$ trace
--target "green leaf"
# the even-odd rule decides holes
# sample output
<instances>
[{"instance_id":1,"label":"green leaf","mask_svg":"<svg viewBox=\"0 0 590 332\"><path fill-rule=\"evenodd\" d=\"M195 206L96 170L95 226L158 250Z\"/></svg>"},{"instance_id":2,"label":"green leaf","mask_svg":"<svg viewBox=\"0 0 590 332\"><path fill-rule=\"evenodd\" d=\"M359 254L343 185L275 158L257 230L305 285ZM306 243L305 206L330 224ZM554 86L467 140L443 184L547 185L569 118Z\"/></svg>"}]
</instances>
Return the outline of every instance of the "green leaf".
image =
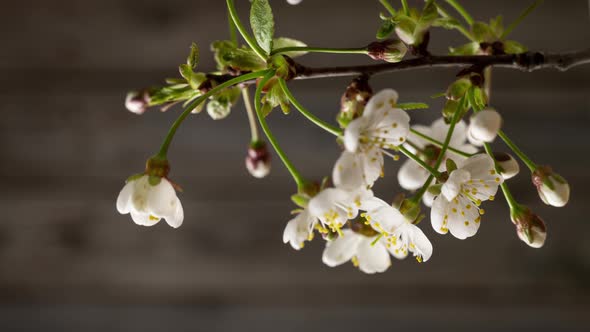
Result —
<instances>
[{"instance_id":1,"label":"green leaf","mask_svg":"<svg viewBox=\"0 0 590 332\"><path fill-rule=\"evenodd\" d=\"M191 67L193 69L197 67L199 60L199 49L196 43L192 43L189 55L187 59L187 65Z\"/></svg>"},{"instance_id":2,"label":"green leaf","mask_svg":"<svg viewBox=\"0 0 590 332\"><path fill-rule=\"evenodd\" d=\"M273 50L289 47L305 47L308 46L304 43L298 40L292 39L290 38L280 37L273 40ZM309 52L301 51L292 51L294 52L289 52L281 53L281 54L294 58L302 56L308 53Z\"/></svg>"},{"instance_id":3,"label":"green leaf","mask_svg":"<svg viewBox=\"0 0 590 332\"><path fill-rule=\"evenodd\" d=\"M471 42L457 47L451 47L450 50L450 54L453 55L476 55L478 52L480 47L479 43L475 42Z\"/></svg>"},{"instance_id":4,"label":"green leaf","mask_svg":"<svg viewBox=\"0 0 590 332\"><path fill-rule=\"evenodd\" d=\"M510 54L517 54L524 53L528 50L526 46L523 45L518 42L511 40L506 40L508 41L504 41L504 49L505 53Z\"/></svg>"},{"instance_id":5,"label":"green leaf","mask_svg":"<svg viewBox=\"0 0 590 332\"><path fill-rule=\"evenodd\" d=\"M400 103L395 106L403 110L411 110L424 109L428 109L429 107L430 106L424 103Z\"/></svg>"},{"instance_id":6,"label":"green leaf","mask_svg":"<svg viewBox=\"0 0 590 332\"><path fill-rule=\"evenodd\" d=\"M191 66L187 64L181 64L179 67L179 71L181 75L187 82L190 81L191 77L192 77L193 71Z\"/></svg>"},{"instance_id":7,"label":"green leaf","mask_svg":"<svg viewBox=\"0 0 590 332\"><path fill-rule=\"evenodd\" d=\"M439 18L432 22L432 26L438 27L442 27L442 28L451 30L454 29L461 27L461 23L456 19L451 17L446 17L444 18Z\"/></svg>"},{"instance_id":8,"label":"green leaf","mask_svg":"<svg viewBox=\"0 0 590 332\"><path fill-rule=\"evenodd\" d=\"M268 1L269 0L254 0L252 3L250 15L250 21L254 36L260 47L265 50L268 54L271 52L274 32L274 20L272 10Z\"/></svg>"},{"instance_id":9,"label":"green leaf","mask_svg":"<svg viewBox=\"0 0 590 332\"><path fill-rule=\"evenodd\" d=\"M491 19L490 18L490 22L489 27L496 39L500 39L504 31L503 21L503 17L500 15L495 18Z\"/></svg>"},{"instance_id":10,"label":"green leaf","mask_svg":"<svg viewBox=\"0 0 590 332\"><path fill-rule=\"evenodd\" d=\"M216 62L219 70L224 70L229 67L235 70L248 71L255 71L265 69L267 65L265 61L258 57L254 51L246 47L236 48L232 42L223 40L224 41L217 41L212 43L211 48L215 55L214 56Z\"/></svg>"},{"instance_id":11,"label":"green leaf","mask_svg":"<svg viewBox=\"0 0 590 332\"><path fill-rule=\"evenodd\" d=\"M438 10L436 6L433 1L428 1L425 5L423 9L419 19L418 24L419 25L425 29L426 29L439 17Z\"/></svg>"},{"instance_id":12,"label":"green leaf","mask_svg":"<svg viewBox=\"0 0 590 332\"><path fill-rule=\"evenodd\" d=\"M479 42L491 42L495 41L496 38L488 25L482 22L475 22L472 27L472 32L475 39Z\"/></svg>"},{"instance_id":13,"label":"green leaf","mask_svg":"<svg viewBox=\"0 0 590 332\"><path fill-rule=\"evenodd\" d=\"M455 170L457 169L457 164L450 158L449 157L446 161L446 170L449 174Z\"/></svg>"},{"instance_id":14,"label":"green leaf","mask_svg":"<svg viewBox=\"0 0 590 332\"><path fill-rule=\"evenodd\" d=\"M266 108L263 113L266 117L275 107L280 106L284 114L290 113L290 104L289 100L280 86L277 81L274 79L267 84L268 90L266 94L262 99L263 104Z\"/></svg>"},{"instance_id":15,"label":"green leaf","mask_svg":"<svg viewBox=\"0 0 590 332\"><path fill-rule=\"evenodd\" d=\"M386 39L394 30L395 26L391 20L387 19L382 22L380 27L378 31L377 30L376 38L381 39Z\"/></svg>"}]
</instances>

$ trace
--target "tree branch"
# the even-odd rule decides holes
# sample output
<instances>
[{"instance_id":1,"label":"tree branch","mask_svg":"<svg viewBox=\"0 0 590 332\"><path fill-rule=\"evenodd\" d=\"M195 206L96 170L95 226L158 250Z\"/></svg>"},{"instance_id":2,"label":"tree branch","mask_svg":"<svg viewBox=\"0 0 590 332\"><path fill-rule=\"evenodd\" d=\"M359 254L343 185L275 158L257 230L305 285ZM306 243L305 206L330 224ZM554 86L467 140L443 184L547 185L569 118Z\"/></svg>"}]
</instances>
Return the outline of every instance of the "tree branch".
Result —
<instances>
[{"instance_id":1,"label":"tree branch","mask_svg":"<svg viewBox=\"0 0 590 332\"><path fill-rule=\"evenodd\" d=\"M469 66L482 69L488 66L517 69L524 71L531 71L548 68L553 68L563 71L582 64L590 63L590 49L585 50L558 54L546 54L539 52L530 52L519 54L462 56L451 56L447 55L441 56L430 55L406 60L396 63L386 63L371 65L332 67L316 67L318 68L306 67L299 64L296 72L295 79L312 79L334 77L366 75L374 75L413 69L441 67L452 67Z\"/></svg>"}]
</instances>

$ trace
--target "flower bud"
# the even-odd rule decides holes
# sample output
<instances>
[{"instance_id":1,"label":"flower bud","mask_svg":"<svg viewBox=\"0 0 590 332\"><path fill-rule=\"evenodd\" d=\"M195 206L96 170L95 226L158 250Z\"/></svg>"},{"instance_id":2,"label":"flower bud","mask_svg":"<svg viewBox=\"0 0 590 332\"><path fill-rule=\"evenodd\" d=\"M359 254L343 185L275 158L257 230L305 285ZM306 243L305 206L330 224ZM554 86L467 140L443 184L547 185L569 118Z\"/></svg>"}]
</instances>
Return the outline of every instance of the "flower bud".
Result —
<instances>
[{"instance_id":1,"label":"flower bud","mask_svg":"<svg viewBox=\"0 0 590 332\"><path fill-rule=\"evenodd\" d=\"M266 143L262 141L258 141L251 144L248 150L247 156L245 160L246 169L247 168L251 175L257 178L263 178L270 173L271 165L271 157L266 147Z\"/></svg>"},{"instance_id":2,"label":"flower bud","mask_svg":"<svg viewBox=\"0 0 590 332\"><path fill-rule=\"evenodd\" d=\"M535 214L527 207L520 207L511 211L511 218L513 223L515 224L518 237L529 246L535 248L539 248L543 246L546 238L546 227L542 219Z\"/></svg>"},{"instance_id":3,"label":"flower bud","mask_svg":"<svg viewBox=\"0 0 590 332\"><path fill-rule=\"evenodd\" d=\"M301 0L287 0L288 3L292 5L297 5L301 3L303 1Z\"/></svg>"},{"instance_id":4,"label":"flower bud","mask_svg":"<svg viewBox=\"0 0 590 332\"><path fill-rule=\"evenodd\" d=\"M368 45L367 50L370 57L375 60L381 60L392 63L398 62L402 60L406 53L407 53L408 49L404 43L398 40L394 39L389 39L389 40L374 42Z\"/></svg>"},{"instance_id":5,"label":"flower bud","mask_svg":"<svg viewBox=\"0 0 590 332\"><path fill-rule=\"evenodd\" d=\"M348 124L354 119L362 115L362 113L367 103L374 93L368 83L368 77L365 76L361 76L354 79L346 89L345 93L341 96L341 106L340 111L337 117L337 121L342 128L346 128Z\"/></svg>"},{"instance_id":6,"label":"flower bud","mask_svg":"<svg viewBox=\"0 0 590 332\"><path fill-rule=\"evenodd\" d=\"M570 194L570 188L568 182L558 174L553 172L550 166L540 166L532 173L532 182L536 187L540 197L545 204L557 207L562 207L567 204Z\"/></svg>"},{"instance_id":7,"label":"flower bud","mask_svg":"<svg viewBox=\"0 0 590 332\"><path fill-rule=\"evenodd\" d=\"M146 111L148 106L150 102L150 98L149 94L147 90L142 90L140 91L132 91L128 92L127 97L126 95L125 105L128 111L137 114L142 114Z\"/></svg>"},{"instance_id":8,"label":"flower bud","mask_svg":"<svg viewBox=\"0 0 590 332\"><path fill-rule=\"evenodd\" d=\"M502 152L494 152L494 159L496 160L497 164L500 169L501 174L505 180L509 179L515 176L519 173L520 168L518 162L509 154Z\"/></svg>"},{"instance_id":9,"label":"flower bud","mask_svg":"<svg viewBox=\"0 0 590 332\"><path fill-rule=\"evenodd\" d=\"M492 142L497 135L501 127L502 123L502 118L499 113L492 109L486 109L475 114L471 119L468 130L468 136L472 139L476 141L485 142Z\"/></svg>"}]
</instances>

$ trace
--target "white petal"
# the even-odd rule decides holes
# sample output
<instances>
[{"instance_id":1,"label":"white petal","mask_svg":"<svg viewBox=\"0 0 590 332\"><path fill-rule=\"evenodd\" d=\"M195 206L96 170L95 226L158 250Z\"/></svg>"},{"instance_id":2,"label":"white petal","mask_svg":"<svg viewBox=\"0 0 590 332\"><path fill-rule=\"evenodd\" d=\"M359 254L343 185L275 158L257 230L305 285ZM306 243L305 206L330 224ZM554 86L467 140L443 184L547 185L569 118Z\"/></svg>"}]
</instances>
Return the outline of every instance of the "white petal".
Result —
<instances>
[{"instance_id":1,"label":"white petal","mask_svg":"<svg viewBox=\"0 0 590 332\"><path fill-rule=\"evenodd\" d=\"M439 195L434 198L431 210L431 223L434 230L440 234L446 234L448 231L448 224L446 214L447 208L449 203L443 195Z\"/></svg>"},{"instance_id":2,"label":"white petal","mask_svg":"<svg viewBox=\"0 0 590 332\"><path fill-rule=\"evenodd\" d=\"M452 235L459 239L465 239L475 235L479 228L481 220L478 207L473 204L470 200L459 194L456 199L450 201L445 212L448 222L448 228Z\"/></svg>"},{"instance_id":3,"label":"white petal","mask_svg":"<svg viewBox=\"0 0 590 332\"><path fill-rule=\"evenodd\" d=\"M453 200L461 191L462 185L466 182L471 179L471 174L467 171L463 169L458 169L450 173L448 180L442 185L441 191L442 193L448 201Z\"/></svg>"},{"instance_id":4,"label":"white petal","mask_svg":"<svg viewBox=\"0 0 590 332\"><path fill-rule=\"evenodd\" d=\"M434 194L427 190L424 194L422 200L425 206L426 205L428 207L432 207L435 196Z\"/></svg>"},{"instance_id":5,"label":"white petal","mask_svg":"<svg viewBox=\"0 0 590 332\"><path fill-rule=\"evenodd\" d=\"M377 232L381 233L394 234L399 227L406 223L405 217L401 213L400 211L396 209L389 205L385 205L373 210L367 211L366 217L370 224Z\"/></svg>"},{"instance_id":6,"label":"white petal","mask_svg":"<svg viewBox=\"0 0 590 332\"><path fill-rule=\"evenodd\" d=\"M391 89L384 89L372 96L367 104L363 113L363 117L371 117L377 112L386 108L395 108L397 103L398 98L398 94L395 90Z\"/></svg>"},{"instance_id":7,"label":"white petal","mask_svg":"<svg viewBox=\"0 0 590 332\"><path fill-rule=\"evenodd\" d=\"M406 231L405 236L407 236L409 245L409 250L413 252L417 256L421 256L424 262L428 261L431 256L433 251L433 247L431 243L420 228L413 224L407 223L405 227Z\"/></svg>"},{"instance_id":8,"label":"white petal","mask_svg":"<svg viewBox=\"0 0 590 332\"><path fill-rule=\"evenodd\" d=\"M174 216L177 211L177 203L178 199L175 191L173 187L169 181L163 178L162 178L159 184L155 186L151 186L151 190L149 192L147 200L148 208L152 214L164 217L169 216Z\"/></svg>"},{"instance_id":9,"label":"white petal","mask_svg":"<svg viewBox=\"0 0 590 332\"><path fill-rule=\"evenodd\" d=\"M422 149L423 148L428 145L433 144L429 141L428 141L417 135L412 132L408 135L408 141L410 141L415 145ZM426 126L420 125L415 125L411 127L412 129L421 133L427 136L432 137L432 133L431 128ZM412 152L415 153L417 152L415 148L412 146L408 144L406 144L406 148Z\"/></svg>"},{"instance_id":10,"label":"white petal","mask_svg":"<svg viewBox=\"0 0 590 332\"><path fill-rule=\"evenodd\" d=\"M476 146L480 147L484 145L485 142L482 141L475 138L472 134L471 130L468 130L467 136L469 143L475 146Z\"/></svg>"},{"instance_id":11,"label":"white petal","mask_svg":"<svg viewBox=\"0 0 590 332\"><path fill-rule=\"evenodd\" d=\"M131 182L133 184L133 188L131 196L130 204L129 208L133 213L133 211L145 214L152 213L149 209L148 200L152 187L149 183L149 177L146 175L136 180Z\"/></svg>"},{"instance_id":12,"label":"white petal","mask_svg":"<svg viewBox=\"0 0 590 332\"><path fill-rule=\"evenodd\" d=\"M345 150L336 162L333 170L332 177L335 186L347 189L351 189L363 186L365 182L363 178L362 164L359 161L358 153L352 153Z\"/></svg>"},{"instance_id":13,"label":"white petal","mask_svg":"<svg viewBox=\"0 0 590 332\"><path fill-rule=\"evenodd\" d=\"M542 199L546 204L557 207L562 207L566 205L569 200L570 192L570 188L568 183L562 183L555 179L550 176L547 181L551 181L553 185L553 189L549 188L547 185L543 184L539 187L539 194Z\"/></svg>"},{"instance_id":14,"label":"white petal","mask_svg":"<svg viewBox=\"0 0 590 332\"><path fill-rule=\"evenodd\" d=\"M426 181L429 175L429 173L416 163L413 160L407 159L400 168L397 175L399 184L403 188L407 190L416 190L420 188Z\"/></svg>"},{"instance_id":15,"label":"white petal","mask_svg":"<svg viewBox=\"0 0 590 332\"><path fill-rule=\"evenodd\" d=\"M465 144L467 137L467 126L464 121L459 121L455 126L450 142L450 146L456 148L461 145ZM444 119L440 118L432 123L431 128L432 133L432 137L440 142L444 142L448 132L450 125L445 123Z\"/></svg>"},{"instance_id":16,"label":"white petal","mask_svg":"<svg viewBox=\"0 0 590 332\"><path fill-rule=\"evenodd\" d=\"M388 203L377 197L372 197L369 199L365 199L362 203L360 207L360 209L368 212L369 211L373 211L379 208L390 206Z\"/></svg>"},{"instance_id":17,"label":"white petal","mask_svg":"<svg viewBox=\"0 0 590 332\"><path fill-rule=\"evenodd\" d=\"M359 149L359 141L361 137L363 131L366 129L368 121L366 117L359 117L359 118L352 120L345 129L344 134L344 145L347 151L354 153Z\"/></svg>"},{"instance_id":18,"label":"white petal","mask_svg":"<svg viewBox=\"0 0 590 332\"><path fill-rule=\"evenodd\" d=\"M385 245L390 254L394 256L397 259L404 259L408 256L408 252L407 248L403 248L403 243L400 239L394 238L386 239L384 236L380 241Z\"/></svg>"},{"instance_id":19,"label":"white petal","mask_svg":"<svg viewBox=\"0 0 590 332\"><path fill-rule=\"evenodd\" d=\"M332 241L327 242L322 256L322 260L328 267L334 267L342 264L348 261L356 254L358 245L361 240L362 235L357 234L348 229L342 230L343 235Z\"/></svg>"},{"instance_id":20,"label":"white petal","mask_svg":"<svg viewBox=\"0 0 590 332\"><path fill-rule=\"evenodd\" d=\"M143 226L152 226L159 222L160 218L148 214L131 211L130 213L133 221L137 224Z\"/></svg>"},{"instance_id":21,"label":"white petal","mask_svg":"<svg viewBox=\"0 0 590 332\"><path fill-rule=\"evenodd\" d=\"M520 167L517 161L511 155L506 153L496 154L495 158L499 167L501 170L501 174L505 181L517 175L520 171Z\"/></svg>"},{"instance_id":22,"label":"white petal","mask_svg":"<svg viewBox=\"0 0 590 332\"><path fill-rule=\"evenodd\" d=\"M304 241L308 240L313 231L316 219L310 215L307 209L305 209L294 218L289 221L286 226L283 235L283 243L289 243L294 249L298 250L302 248Z\"/></svg>"},{"instance_id":23,"label":"white petal","mask_svg":"<svg viewBox=\"0 0 590 332\"><path fill-rule=\"evenodd\" d=\"M181 226L183 222L184 218L184 213L182 205L179 199L177 197L176 200L174 204L173 204L175 207L175 211L173 215L168 216L164 216L165 219L168 224L169 225L174 228L177 228Z\"/></svg>"},{"instance_id":24,"label":"white petal","mask_svg":"<svg viewBox=\"0 0 590 332\"><path fill-rule=\"evenodd\" d=\"M324 225L336 227L340 227L344 225L348 219L355 218L358 213L358 209L355 211L353 207L353 201L351 192L338 188L329 188L322 191L310 200L308 208L311 214L321 220Z\"/></svg>"},{"instance_id":25,"label":"white petal","mask_svg":"<svg viewBox=\"0 0 590 332\"><path fill-rule=\"evenodd\" d=\"M404 143L409 135L410 129L410 117L406 112L400 109L390 108L384 107L384 108L373 113L372 117L370 120L369 135L375 139L378 139L382 148L394 148Z\"/></svg>"},{"instance_id":26,"label":"white petal","mask_svg":"<svg viewBox=\"0 0 590 332\"><path fill-rule=\"evenodd\" d=\"M133 181L129 181L129 182L125 184L125 185L119 194L117 200L117 204L116 202L117 209L120 214L126 214L130 212L130 202L134 187Z\"/></svg>"},{"instance_id":27,"label":"white petal","mask_svg":"<svg viewBox=\"0 0 590 332\"><path fill-rule=\"evenodd\" d=\"M467 171L471 174L471 178L475 179L479 179L489 177L491 170L495 170L494 166L494 162L492 158L486 154L478 154L471 157L464 161L461 168Z\"/></svg>"},{"instance_id":28,"label":"white petal","mask_svg":"<svg viewBox=\"0 0 590 332\"><path fill-rule=\"evenodd\" d=\"M373 245L372 244L375 238L364 237L358 245L356 255L358 260L359 266L358 266L361 271L369 274L384 272L391 264L389 253L385 246L379 241Z\"/></svg>"}]
</instances>

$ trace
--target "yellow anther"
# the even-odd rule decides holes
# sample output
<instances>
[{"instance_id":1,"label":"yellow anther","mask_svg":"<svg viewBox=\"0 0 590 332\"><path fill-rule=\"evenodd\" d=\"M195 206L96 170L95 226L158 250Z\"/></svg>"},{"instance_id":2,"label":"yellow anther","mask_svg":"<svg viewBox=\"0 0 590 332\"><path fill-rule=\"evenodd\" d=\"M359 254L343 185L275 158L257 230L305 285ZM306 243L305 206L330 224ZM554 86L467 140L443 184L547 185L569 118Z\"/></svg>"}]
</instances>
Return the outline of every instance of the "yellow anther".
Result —
<instances>
[{"instance_id":1,"label":"yellow anther","mask_svg":"<svg viewBox=\"0 0 590 332\"><path fill-rule=\"evenodd\" d=\"M358 267L359 266L359 262L357 257L355 256L354 255L351 259L352 262L355 267Z\"/></svg>"},{"instance_id":2,"label":"yellow anther","mask_svg":"<svg viewBox=\"0 0 590 332\"><path fill-rule=\"evenodd\" d=\"M479 211L480 215L484 215L485 214L485 210L484 209L480 209Z\"/></svg>"},{"instance_id":3,"label":"yellow anther","mask_svg":"<svg viewBox=\"0 0 590 332\"><path fill-rule=\"evenodd\" d=\"M490 195L489 198L490 201L492 201L496 198L495 197L494 195Z\"/></svg>"},{"instance_id":4,"label":"yellow anther","mask_svg":"<svg viewBox=\"0 0 590 332\"><path fill-rule=\"evenodd\" d=\"M150 220L155 221L156 221L160 219L152 215L150 215L149 218Z\"/></svg>"},{"instance_id":5,"label":"yellow anther","mask_svg":"<svg viewBox=\"0 0 590 332\"><path fill-rule=\"evenodd\" d=\"M469 225L469 221L465 221L464 223L466 227L467 226Z\"/></svg>"}]
</instances>

